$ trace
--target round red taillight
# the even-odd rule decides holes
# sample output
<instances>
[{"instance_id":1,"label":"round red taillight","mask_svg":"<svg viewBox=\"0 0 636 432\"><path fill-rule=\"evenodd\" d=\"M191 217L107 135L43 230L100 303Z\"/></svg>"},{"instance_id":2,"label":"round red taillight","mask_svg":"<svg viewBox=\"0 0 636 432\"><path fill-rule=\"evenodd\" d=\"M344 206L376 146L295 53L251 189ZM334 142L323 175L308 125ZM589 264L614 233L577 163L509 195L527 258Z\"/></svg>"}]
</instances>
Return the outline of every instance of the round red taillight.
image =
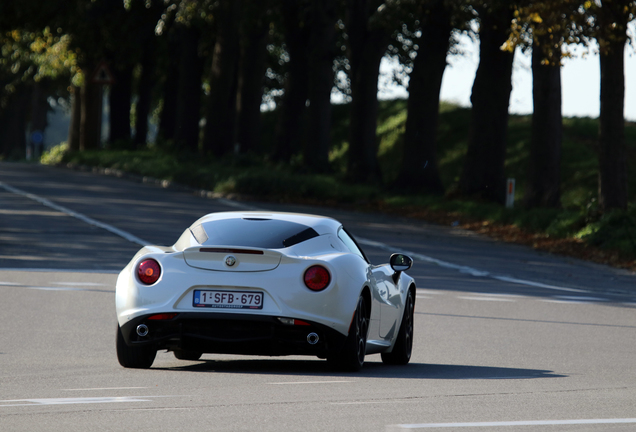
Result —
<instances>
[{"instance_id":1,"label":"round red taillight","mask_svg":"<svg viewBox=\"0 0 636 432\"><path fill-rule=\"evenodd\" d=\"M304 278L304 282L306 286L310 289L314 291L320 291L324 289L329 285L330 281L330 275L326 268L316 265L309 268L305 271Z\"/></svg>"},{"instance_id":2,"label":"round red taillight","mask_svg":"<svg viewBox=\"0 0 636 432\"><path fill-rule=\"evenodd\" d=\"M153 259L148 259L141 262L138 266L137 271L137 275L140 281L145 284L150 285L155 283L159 278L161 274L161 269L157 261Z\"/></svg>"}]
</instances>

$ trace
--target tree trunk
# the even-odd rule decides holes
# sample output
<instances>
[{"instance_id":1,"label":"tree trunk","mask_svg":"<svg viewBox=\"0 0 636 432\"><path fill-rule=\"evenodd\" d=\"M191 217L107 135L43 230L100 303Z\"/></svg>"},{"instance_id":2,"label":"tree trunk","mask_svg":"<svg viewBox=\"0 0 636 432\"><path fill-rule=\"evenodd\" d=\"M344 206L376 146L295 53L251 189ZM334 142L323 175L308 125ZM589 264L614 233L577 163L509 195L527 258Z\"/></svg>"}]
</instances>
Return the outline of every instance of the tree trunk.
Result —
<instances>
[{"instance_id":1,"label":"tree trunk","mask_svg":"<svg viewBox=\"0 0 636 432\"><path fill-rule=\"evenodd\" d=\"M285 28L285 41L289 55L288 72L276 127L276 135L273 159L279 161L288 162L299 149L302 141L304 117L308 95L309 56L306 48L309 42L310 30L307 24L307 2L296 0L283 0L283 20Z\"/></svg>"},{"instance_id":2,"label":"tree trunk","mask_svg":"<svg viewBox=\"0 0 636 432\"><path fill-rule=\"evenodd\" d=\"M445 68L451 30L450 15L443 5L443 1L438 1L428 20L424 23L421 37L417 42L419 48L409 78L409 96L407 104L407 119L405 127L403 152L400 170L395 187L401 190L434 194L444 194L444 188L440 176L436 156L436 146L439 112L440 89Z\"/></svg>"},{"instance_id":3,"label":"tree trunk","mask_svg":"<svg viewBox=\"0 0 636 432\"><path fill-rule=\"evenodd\" d=\"M118 143L119 146L130 147L131 131L130 120L132 92L132 79L133 69L132 65L126 65L121 68L113 68L115 83L111 86L109 96L109 122L110 126L109 139L110 144Z\"/></svg>"},{"instance_id":4,"label":"tree trunk","mask_svg":"<svg viewBox=\"0 0 636 432\"><path fill-rule=\"evenodd\" d=\"M386 30L377 24L378 20L374 20L376 25L371 24L370 17L377 9L377 4L369 0L348 0L348 32L350 47L350 70L351 92L349 142L347 169L347 176L353 181L377 183L382 179L377 159L378 144L376 134L377 125L378 103L377 97L379 69L380 63L388 45L388 39Z\"/></svg>"},{"instance_id":5,"label":"tree trunk","mask_svg":"<svg viewBox=\"0 0 636 432\"><path fill-rule=\"evenodd\" d=\"M175 139L178 98L178 90L180 81L179 77L180 51L180 33L179 29L171 29L167 37L166 45L168 61L165 77L165 81L163 84L163 103L159 123L158 138L162 140L171 141Z\"/></svg>"},{"instance_id":6,"label":"tree trunk","mask_svg":"<svg viewBox=\"0 0 636 432\"><path fill-rule=\"evenodd\" d=\"M81 93L81 98L80 139L80 151L98 149L101 143L102 100L102 86L86 80L82 86ZM92 70L90 67L86 70Z\"/></svg>"},{"instance_id":7,"label":"tree trunk","mask_svg":"<svg viewBox=\"0 0 636 432\"><path fill-rule=\"evenodd\" d=\"M149 121L153 89L156 82L157 72L156 62L158 38L155 33L157 22L165 11L165 3L160 0L149 0L144 2L131 2L127 11L131 20L135 23L135 30L137 43L141 50L138 61L141 67L141 74L137 83L135 91L137 98L135 109L134 139L131 146L136 149L146 145L148 137ZM165 20L164 25L171 26L171 20Z\"/></svg>"},{"instance_id":8,"label":"tree trunk","mask_svg":"<svg viewBox=\"0 0 636 432\"><path fill-rule=\"evenodd\" d=\"M241 153L259 152L260 148L261 114L260 108L262 103L263 89L263 80L266 70L268 30L269 21L264 17L266 11L260 8L261 16L243 26L243 32L239 75L237 103L237 142ZM255 1L251 6L255 8L262 4Z\"/></svg>"},{"instance_id":9,"label":"tree trunk","mask_svg":"<svg viewBox=\"0 0 636 432\"><path fill-rule=\"evenodd\" d=\"M544 207L557 208L561 207L560 196L560 172L562 137L561 70L560 64L541 64L546 57L543 44L549 44L549 37L542 40L536 41L532 53L533 93L534 112L532 118L532 132L527 184L524 198L524 202L527 207ZM555 59L560 59L560 48L555 48Z\"/></svg>"},{"instance_id":10,"label":"tree trunk","mask_svg":"<svg viewBox=\"0 0 636 432\"><path fill-rule=\"evenodd\" d=\"M512 18L512 11L505 4L502 8L489 12L480 9L480 60L472 90L471 99L472 106L468 148L459 186L460 192L464 195L504 204L505 200L505 178L504 167L506 154L509 100L512 88L511 79L514 54L499 49L507 39L509 26Z\"/></svg>"},{"instance_id":11,"label":"tree trunk","mask_svg":"<svg viewBox=\"0 0 636 432\"><path fill-rule=\"evenodd\" d=\"M9 100L6 108L0 112L0 156L12 160L16 160L23 159L26 154L26 140L25 136L26 128L26 122L31 94L30 89L22 84L13 95L9 96Z\"/></svg>"},{"instance_id":12,"label":"tree trunk","mask_svg":"<svg viewBox=\"0 0 636 432\"><path fill-rule=\"evenodd\" d=\"M627 186L628 182L627 173L626 146L624 128L624 100L625 94L624 71L624 60L625 38L614 38L604 42L610 47L607 51L600 54L601 83L600 94L599 143L599 203L602 210L618 209L626 209L628 200Z\"/></svg>"},{"instance_id":13,"label":"tree trunk","mask_svg":"<svg viewBox=\"0 0 636 432\"><path fill-rule=\"evenodd\" d=\"M199 44L200 34L198 30L192 27L180 26L178 30L180 34L179 38L180 44L180 56L179 65L176 119L174 140L176 148L194 153L198 151L199 143L201 112L201 83L203 67L203 62L199 54Z\"/></svg>"},{"instance_id":14,"label":"tree trunk","mask_svg":"<svg viewBox=\"0 0 636 432\"><path fill-rule=\"evenodd\" d=\"M71 99L71 115L68 136L69 151L79 151L80 147L80 129L82 108L81 107L81 88L73 85L70 86Z\"/></svg>"},{"instance_id":15,"label":"tree trunk","mask_svg":"<svg viewBox=\"0 0 636 432\"><path fill-rule=\"evenodd\" d=\"M136 108L134 147L139 148L146 145L149 126L149 118L151 105L152 93L155 81L155 60L154 37L147 42L149 44L143 52L141 65L142 71L137 88L138 98Z\"/></svg>"},{"instance_id":16,"label":"tree trunk","mask_svg":"<svg viewBox=\"0 0 636 432\"><path fill-rule=\"evenodd\" d=\"M309 133L304 152L304 165L314 172L325 172L329 170L329 152L331 145L331 94L334 84L333 62L335 54L334 50L336 34L335 30L336 20L336 0L313 0L310 23L311 31L309 49L310 54L309 63L309 78L308 95L310 101L308 127Z\"/></svg>"},{"instance_id":17,"label":"tree trunk","mask_svg":"<svg viewBox=\"0 0 636 432\"><path fill-rule=\"evenodd\" d=\"M211 153L218 157L231 153L234 147L236 135L235 131L237 87L237 74L239 55L239 46L240 0L222 0L218 12L219 19L212 63L210 79L210 93L207 100L206 119L203 140L203 148L206 153Z\"/></svg>"}]
</instances>

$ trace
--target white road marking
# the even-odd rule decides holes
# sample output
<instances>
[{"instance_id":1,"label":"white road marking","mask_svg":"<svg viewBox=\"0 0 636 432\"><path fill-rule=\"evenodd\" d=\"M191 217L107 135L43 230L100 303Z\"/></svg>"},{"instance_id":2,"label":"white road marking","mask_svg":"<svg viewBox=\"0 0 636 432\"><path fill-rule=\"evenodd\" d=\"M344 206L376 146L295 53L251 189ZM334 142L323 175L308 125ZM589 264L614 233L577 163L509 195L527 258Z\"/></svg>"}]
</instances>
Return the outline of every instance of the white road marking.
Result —
<instances>
[{"instance_id":1,"label":"white road marking","mask_svg":"<svg viewBox=\"0 0 636 432\"><path fill-rule=\"evenodd\" d=\"M6 407L27 406L71 405L76 404L90 404L113 403L144 402L152 402L152 399L163 398L188 397L187 395L162 395L158 396L133 396L111 397L94 397L72 398L46 398L28 399L6 400L0 400L0 408Z\"/></svg>"},{"instance_id":2,"label":"white road marking","mask_svg":"<svg viewBox=\"0 0 636 432\"><path fill-rule=\"evenodd\" d=\"M150 243L135 236L127 232L110 225L101 222L79 213L73 211L62 206L56 204L46 199L10 186L0 181L0 187L10 192L30 199L50 208L76 218L86 223L106 230L136 244L143 246L149 245Z\"/></svg>"},{"instance_id":3,"label":"white road marking","mask_svg":"<svg viewBox=\"0 0 636 432\"><path fill-rule=\"evenodd\" d=\"M103 274L119 274L121 270L91 269L62 269L40 268L0 268L0 271L23 272L55 273L80 273Z\"/></svg>"},{"instance_id":4,"label":"white road marking","mask_svg":"<svg viewBox=\"0 0 636 432\"><path fill-rule=\"evenodd\" d=\"M148 387L110 387L108 388L88 388L66 389L62 389L62 391L94 391L113 390L122 390L141 389L145 389Z\"/></svg>"},{"instance_id":5,"label":"white road marking","mask_svg":"<svg viewBox=\"0 0 636 432\"><path fill-rule=\"evenodd\" d=\"M554 296L554 298L562 300L586 301L599 302L604 302L609 300L605 299L597 297L586 297L580 296L582 297L574 296Z\"/></svg>"},{"instance_id":6,"label":"white road marking","mask_svg":"<svg viewBox=\"0 0 636 432\"><path fill-rule=\"evenodd\" d=\"M495 297L491 297L465 296L459 296L456 298L467 300L484 301L505 302L513 302L516 300L511 299L499 298Z\"/></svg>"},{"instance_id":7,"label":"white road marking","mask_svg":"<svg viewBox=\"0 0 636 432\"><path fill-rule=\"evenodd\" d=\"M537 282L529 281L510 277L493 275L491 277L497 280L513 283L549 289L556 290L571 292L587 293L591 291L563 287L545 284Z\"/></svg>"},{"instance_id":8,"label":"white road marking","mask_svg":"<svg viewBox=\"0 0 636 432\"><path fill-rule=\"evenodd\" d=\"M81 404L117 403L138 402L149 402L151 401L148 396L138 397L126 396L124 397L99 397L77 398L56 398L34 399L4 400L0 401L0 407L33 406L58 405Z\"/></svg>"},{"instance_id":9,"label":"white road marking","mask_svg":"<svg viewBox=\"0 0 636 432\"><path fill-rule=\"evenodd\" d=\"M491 293L477 293L482 296L487 296L501 298L523 299L527 299L528 297L529 296L518 294L511 294Z\"/></svg>"},{"instance_id":10,"label":"white road marking","mask_svg":"<svg viewBox=\"0 0 636 432\"><path fill-rule=\"evenodd\" d=\"M65 287L49 287L29 286L25 286L25 288L36 290L49 291L85 291L86 289L79 288Z\"/></svg>"},{"instance_id":11,"label":"white road marking","mask_svg":"<svg viewBox=\"0 0 636 432\"><path fill-rule=\"evenodd\" d=\"M74 287L64 286L61 285L67 285L66 283L50 282L53 284L60 284L61 286L56 286L52 287L46 286L31 286L22 284L6 282L0 282L0 287L24 288L29 289L47 291L108 291L106 290L100 290L95 288L91 288L91 286L108 286L107 284L73 283Z\"/></svg>"},{"instance_id":12,"label":"white road marking","mask_svg":"<svg viewBox=\"0 0 636 432\"><path fill-rule=\"evenodd\" d=\"M523 285L543 288L560 291L586 293L591 292L589 291L552 285L505 276L493 274L489 272L466 266L459 265L434 258L428 256L397 248L392 247L383 243L363 238L356 238L359 243L395 253L402 253L410 256L415 259L439 265L441 267L456 270L462 273L469 274L476 277L485 277L501 281Z\"/></svg>"},{"instance_id":13,"label":"white road marking","mask_svg":"<svg viewBox=\"0 0 636 432\"><path fill-rule=\"evenodd\" d=\"M542 299L538 300L546 303L565 304L570 304L574 305L579 304L592 304L595 302L583 301L568 300L548 299Z\"/></svg>"},{"instance_id":14,"label":"white road marking","mask_svg":"<svg viewBox=\"0 0 636 432\"><path fill-rule=\"evenodd\" d=\"M17 210L8 210L0 209L0 214L5 215L12 215L31 216L35 215L42 216L47 216L60 217L64 215L58 212L48 211L39 211Z\"/></svg>"},{"instance_id":15,"label":"white road marking","mask_svg":"<svg viewBox=\"0 0 636 432\"><path fill-rule=\"evenodd\" d=\"M272 382L267 384L274 385L296 385L315 384L323 384L344 383L350 383L354 381L305 381L301 382Z\"/></svg>"},{"instance_id":16,"label":"white road marking","mask_svg":"<svg viewBox=\"0 0 636 432\"><path fill-rule=\"evenodd\" d=\"M52 284L57 285L79 286L110 286L107 284L99 283L79 282L51 282Z\"/></svg>"},{"instance_id":17,"label":"white road marking","mask_svg":"<svg viewBox=\"0 0 636 432\"><path fill-rule=\"evenodd\" d=\"M550 420L528 421L489 422L450 423L434 423L412 424L401 424L388 426L386 430L416 429L439 428L466 428L489 427L531 426L573 425L613 424L627 424L636 423L636 418L625 418L621 419L586 419L564 420Z\"/></svg>"},{"instance_id":18,"label":"white road marking","mask_svg":"<svg viewBox=\"0 0 636 432\"><path fill-rule=\"evenodd\" d=\"M16 283L0 282L0 286L14 287L19 288L23 288L41 290L48 290L71 291L80 291L85 289L80 288L62 287L64 286L54 287L32 286L21 284Z\"/></svg>"}]
</instances>

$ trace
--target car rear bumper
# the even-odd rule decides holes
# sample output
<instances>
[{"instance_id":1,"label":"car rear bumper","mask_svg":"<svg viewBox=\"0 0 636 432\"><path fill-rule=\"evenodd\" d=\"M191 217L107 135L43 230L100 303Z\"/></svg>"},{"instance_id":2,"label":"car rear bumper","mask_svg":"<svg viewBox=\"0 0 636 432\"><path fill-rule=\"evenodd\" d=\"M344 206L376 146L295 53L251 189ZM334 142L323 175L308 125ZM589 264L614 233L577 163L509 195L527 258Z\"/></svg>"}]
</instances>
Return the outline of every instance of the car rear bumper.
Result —
<instances>
[{"instance_id":1,"label":"car rear bumper","mask_svg":"<svg viewBox=\"0 0 636 432\"><path fill-rule=\"evenodd\" d=\"M146 315L135 318L122 326L122 334L128 346L153 346L159 349L195 351L205 353L216 353L275 356L292 355L310 355L326 358L328 353L340 351L347 337L335 330L321 324L304 321L305 325L284 324L278 317L246 314L185 312L179 314L168 320L150 320L151 315ZM147 335L141 336L137 332L138 326L147 327Z\"/></svg>"}]
</instances>

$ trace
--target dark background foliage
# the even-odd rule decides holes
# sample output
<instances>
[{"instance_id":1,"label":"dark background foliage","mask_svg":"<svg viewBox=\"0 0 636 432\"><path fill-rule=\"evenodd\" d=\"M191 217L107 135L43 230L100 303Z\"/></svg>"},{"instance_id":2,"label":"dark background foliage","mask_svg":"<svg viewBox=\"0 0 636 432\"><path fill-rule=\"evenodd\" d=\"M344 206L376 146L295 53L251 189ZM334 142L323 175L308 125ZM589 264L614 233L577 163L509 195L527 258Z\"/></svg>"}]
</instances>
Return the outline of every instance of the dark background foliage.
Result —
<instances>
[{"instance_id":1,"label":"dark background foliage","mask_svg":"<svg viewBox=\"0 0 636 432\"><path fill-rule=\"evenodd\" d=\"M633 133L624 120L624 52L629 40L627 25L635 18L636 2L627 0L580 1L384 0L5 0L0 5L0 158L11 160L42 152L37 132L44 131L52 101L67 106L71 117L67 142L68 151L104 163L114 149L133 163L140 154L172 159L163 175L213 189L222 186L257 195L364 201L390 193L415 199L460 200L502 207L506 198L506 178L513 174L524 211L544 210L553 215L551 223L535 223L550 231L558 220L572 232L587 226L593 234L603 231L589 224L607 219L607 226L629 226L630 214L634 203L629 174L635 164ZM561 117L560 61L573 45L598 46L601 72L600 118L593 123ZM439 99L442 76L460 33L470 33L480 41L480 60L471 95L472 109L446 109ZM532 51L534 115L527 117L509 117L512 63L516 47ZM377 101L380 60L387 55L399 59L402 76L409 78L409 99L386 104ZM595 244L612 243L600 234L588 235ZM347 103L333 106L332 93L341 93ZM579 211L579 219L563 216L560 211ZM102 136L102 118L108 118L108 136ZM299 180L298 174L322 180ZM570 151L573 141L580 148Z\"/></svg>"}]
</instances>

